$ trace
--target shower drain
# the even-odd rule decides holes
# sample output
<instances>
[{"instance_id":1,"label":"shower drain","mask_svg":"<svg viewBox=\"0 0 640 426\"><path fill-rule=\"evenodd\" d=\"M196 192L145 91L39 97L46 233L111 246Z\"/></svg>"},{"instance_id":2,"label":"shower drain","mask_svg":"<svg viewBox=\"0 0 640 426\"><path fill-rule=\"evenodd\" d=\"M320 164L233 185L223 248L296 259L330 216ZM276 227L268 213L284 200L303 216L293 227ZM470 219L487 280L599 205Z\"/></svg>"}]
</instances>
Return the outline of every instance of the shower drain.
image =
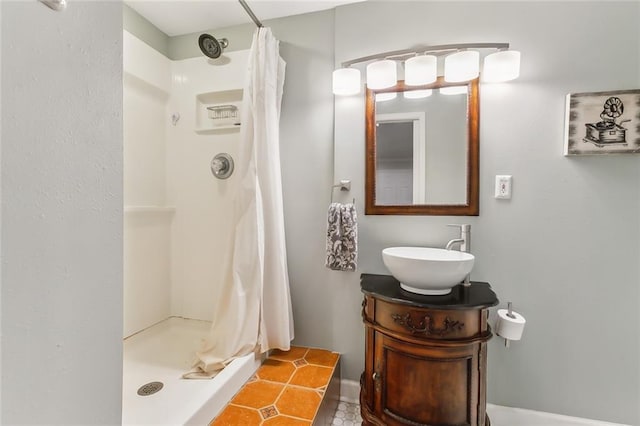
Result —
<instances>
[{"instance_id":1,"label":"shower drain","mask_svg":"<svg viewBox=\"0 0 640 426\"><path fill-rule=\"evenodd\" d=\"M156 393L162 389L163 387L163 383L161 382L151 382L142 386L138 389L137 394L141 396L148 396Z\"/></svg>"}]
</instances>

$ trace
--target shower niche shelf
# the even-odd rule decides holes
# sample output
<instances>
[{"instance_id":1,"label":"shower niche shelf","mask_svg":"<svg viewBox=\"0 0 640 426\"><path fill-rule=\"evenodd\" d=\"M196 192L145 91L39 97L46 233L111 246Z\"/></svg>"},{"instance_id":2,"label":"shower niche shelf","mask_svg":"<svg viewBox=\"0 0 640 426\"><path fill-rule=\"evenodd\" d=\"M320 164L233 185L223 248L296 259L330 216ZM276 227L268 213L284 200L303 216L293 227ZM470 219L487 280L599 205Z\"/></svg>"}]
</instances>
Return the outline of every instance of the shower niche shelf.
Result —
<instances>
[{"instance_id":1,"label":"shower niche shelf","mask_svg":"<svg viewBox=\"0 0 640 426\"><path fill-rule=\"evenodd\" d=\"M222 133L232 132L240 129L240 109L243 91L242 89L229 90L203 93L196 95L196 125L195 132L199 134Z\"/></svg>"}]
</instances>

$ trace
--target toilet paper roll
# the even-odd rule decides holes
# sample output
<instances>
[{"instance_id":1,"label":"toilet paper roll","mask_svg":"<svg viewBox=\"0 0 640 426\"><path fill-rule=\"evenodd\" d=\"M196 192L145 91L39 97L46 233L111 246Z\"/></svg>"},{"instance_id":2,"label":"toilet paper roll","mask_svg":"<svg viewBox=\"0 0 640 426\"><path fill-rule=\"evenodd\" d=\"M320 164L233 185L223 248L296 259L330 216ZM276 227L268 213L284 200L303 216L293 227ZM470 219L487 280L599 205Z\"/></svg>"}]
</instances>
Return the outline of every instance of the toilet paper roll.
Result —
<instances>
[{"instance_id":1,"label":"toilet paper roll","mask_svg":"<svg viewBox=\"0 0 640 426\"><path fill-rule=\"evenodd\" d=\"M498 318L496 324L496 333L503 338L511 340L520 340L521 338L526 321L524 317L513 310L512 314L515 318L508 317L508 309L498 309Z\"/></svg>"}]
</instances>

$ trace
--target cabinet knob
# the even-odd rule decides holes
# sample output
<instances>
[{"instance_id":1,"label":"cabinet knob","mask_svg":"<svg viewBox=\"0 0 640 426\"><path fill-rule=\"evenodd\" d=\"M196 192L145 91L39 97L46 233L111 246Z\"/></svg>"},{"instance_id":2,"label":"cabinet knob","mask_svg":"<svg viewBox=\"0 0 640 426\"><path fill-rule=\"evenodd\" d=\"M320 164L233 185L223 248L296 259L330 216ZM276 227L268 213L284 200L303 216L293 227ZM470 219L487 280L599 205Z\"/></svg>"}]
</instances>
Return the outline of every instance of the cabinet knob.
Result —
<instances>
[{"instance_id":1,"label":"cabinet knob","mask_svg":"<svg viewBox=\"0 0 640 426\"><path fill-rule=\"evenodd\" d=\"M378 372L374 372L372 376L373 380L376 381L380 379L380 374Z\"/></svg>"}]
</instances>

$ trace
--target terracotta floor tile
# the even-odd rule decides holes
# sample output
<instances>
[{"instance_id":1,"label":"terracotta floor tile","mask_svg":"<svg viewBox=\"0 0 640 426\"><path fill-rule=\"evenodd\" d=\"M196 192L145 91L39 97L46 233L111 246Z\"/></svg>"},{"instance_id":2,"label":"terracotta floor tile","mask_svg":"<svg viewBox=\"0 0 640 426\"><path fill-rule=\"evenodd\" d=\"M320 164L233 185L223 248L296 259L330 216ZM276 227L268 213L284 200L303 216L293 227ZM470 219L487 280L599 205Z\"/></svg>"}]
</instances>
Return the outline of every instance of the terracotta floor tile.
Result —
<instances>
[{"instance_id":1,"label":"terracotta floor tile","mask_svg":"<svg viewBox=\"0 0 640 426\"><path fill-rule=\"evenodd\" d=\"M318 366L314 365L307 365L298 368L289 383L292 385L302 386L315 389L325 386L329 383L333 372L333 369L329 367Z\"/></svg>"},{"instance_id":2,"label":"terracotta floor tile","mask_svg":"<svg viewBox=\"0 0 640 426\"><path fill-rule=\"evenodd\" d=\"M273 350L269 356L269 358L277 359L282 360L292 361L303 358L308 349L308 348L304 347L300 347L292 346L289 351Z\"/></svg>"},{"instance_id":3,"label":"terracotta floor tile","mask_svg":"<svg viewBox=\"0 0 640 426\"><path fill-rule=\"evenodd\" d=\"M259 380L246 383L231 401L234 404L259 409L274 404L277 398L285 385Z\"/></svg>"},{"instance_id":4,"label":"terracotta floor tile","mask_svg":"<svg viewBox=\"0 0 640 426\"><path fill-rule=\"evenodd\" d=\"M281 415L267 419L263 423L264 426L311 426L312 422Z\"/></svg>"},{"instance_id":5,"label":"terracotta floor tile","mask_svg":"<svg viewBox=\"0 0 640 426\"><path fill-rule=\"evenodd\" d=\"M277 410L282 414L309 420L313 420L321 401L320 395L316 391L287 386L276 403Z\"/></svg>"},{"instance_id":6,"label":"terracotta floor tile","mask_svg":"<svg viewBox=\"0 0 640 426\"><path fill-rule=\"evenodd\" d=\"M281 361L273 359L266 359L258 370L256 374L259 379L273 381L283 383L287 383L295 371L295 366L290 361Z\"/></svg>"},{"instance_id":7,"label":"terracotta floor tile","mask_svg":"<svg viewBox=\"0 0 640 426\"><path fill-rule=\"evenodd\" d=\"M319 349L309 349L308 353L304 357L309 364L322 365L322 366L333 367L335 366L339 358L339 354L325 350Z\"/></svg>"},{"instance_id":8,"label":"terracotta floor tile","mask_svg":"<svg viewBox=\"0 0 640 426\"><path fill-rule=\"evenodd\" d=\"M232 405L228 405L217 418L210 423L210 426L236 426L240 425L247 426L257 426L261 424L262 418L256 410Z\"/></svg>"}]
</instances>

